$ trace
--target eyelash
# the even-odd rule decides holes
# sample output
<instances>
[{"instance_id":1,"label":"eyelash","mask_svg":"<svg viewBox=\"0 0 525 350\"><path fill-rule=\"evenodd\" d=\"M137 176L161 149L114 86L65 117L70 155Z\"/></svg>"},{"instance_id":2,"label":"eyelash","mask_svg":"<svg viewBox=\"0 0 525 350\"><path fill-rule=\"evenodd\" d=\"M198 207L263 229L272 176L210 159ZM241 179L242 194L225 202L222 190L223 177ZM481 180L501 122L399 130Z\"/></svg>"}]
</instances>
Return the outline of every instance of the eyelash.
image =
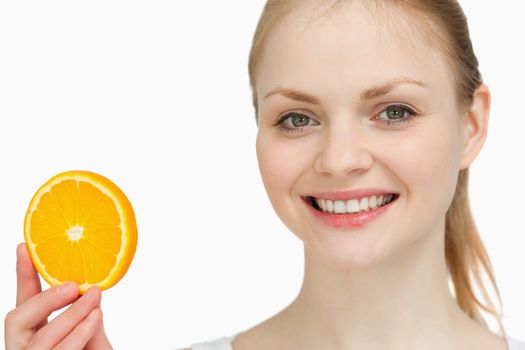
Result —
<instances>
[{"instance_id":1,"label":"eyelash","mask_svg":"<svg viewBox=\"0 0 525 350\"><path fill-rule=\"evenodd\" d=\"M415 112L406 106L398 104L389 105L378 114L379 115L387 110L392 107L396 107L408 112L409 116L401 119L391 120L378 119L376 117L373 119L379 120L385 124L390 127L396 127L401 125L409 121L414 118L420 116ZM289 112L280 118L274 125L280 132L285 133L291 134L296 133L302 133L306 127L295 127L291 128L285 125L284 121L290 118L295 115L303 116L311 120L313 119L302 113L294 112Z\"/></svg>"}]
</instances>

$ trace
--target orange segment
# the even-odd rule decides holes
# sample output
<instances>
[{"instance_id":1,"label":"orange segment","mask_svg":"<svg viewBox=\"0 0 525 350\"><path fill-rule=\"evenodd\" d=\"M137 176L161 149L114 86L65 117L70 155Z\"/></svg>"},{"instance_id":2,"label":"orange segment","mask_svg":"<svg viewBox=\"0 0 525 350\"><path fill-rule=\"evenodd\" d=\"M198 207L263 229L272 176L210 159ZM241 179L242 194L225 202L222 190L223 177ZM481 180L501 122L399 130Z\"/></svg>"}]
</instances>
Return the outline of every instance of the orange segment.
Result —
<instances>
[{"instance_id":1,"label":"orange segment","mask_svg":"<svg viewBox=\"0 0 525 350\"><path fill-rule=\"evenodd\" d=\"M130 266L136 249L137 239L137 229L133 208L124 193L107 178L92 172L77 170L58 174L45 183L35 194L32 199L25 217L24 228L24 235L31 258L37 270L50 285L56 285L69 281L78 283L82 294L94 284L103 290L115 285L124 275Z\"/></svg>"}]
</instances>

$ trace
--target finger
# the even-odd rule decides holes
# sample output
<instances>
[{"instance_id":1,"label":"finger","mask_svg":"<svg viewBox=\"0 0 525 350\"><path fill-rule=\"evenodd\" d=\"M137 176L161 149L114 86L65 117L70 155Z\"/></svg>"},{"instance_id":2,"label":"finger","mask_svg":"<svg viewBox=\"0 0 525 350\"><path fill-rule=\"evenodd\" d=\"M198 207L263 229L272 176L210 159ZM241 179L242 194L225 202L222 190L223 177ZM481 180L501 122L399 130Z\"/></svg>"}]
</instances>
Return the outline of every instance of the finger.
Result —
<instances>
[{"instance_id":1,"label":"finger","mask_svg":"<svg viewBox=\"0 0 525 350\"><path fill-rule=\"evenodd\" d=\"M102 318L102 313L100 309L97 308L92 310L89 314L81 323L77 325L71 333L61 342L57 346L52 349L56 350L61 350L84 349L84 347L92 337L100 323Z\"/></svg>"},{"instance_id":2,"label":"finger","mask_svg":"<svg viewBox=\"0 0 525 350\"><path fill-rule=\"evenodd\" d=\"M98 305L101 297L101 293L99 287L92 287L80 298L76 301L65 311L56 317L44 327L35 334L32 341L43 348L51 348L60 342L95 309L99 309Z\"/></svg>"},{"instance_id":3,"label":"finger","mask_svg":"<svg viewBox=\"0 0 525 350\"><path fill-rule=\"evenodd\" d=\"M113 348L110 343L105 332L104 326L103 323L103 319L102 319L93 336L86 345L87 346L83 349L86 350L112 350Z\"/></svg>"},{"instance_id":4,"label":"finger","mask_svg":"<svg viewBox=\"0 0 525 350\"><path fill-rule=\"evenodd\" d=\"M105 332L104 324L104 320L102 316L100 323L95 332L93 336L88 342L83 350L114 350L110 343ZM97 307L101 309L101 299Z\"/></svg>"},{"instance_id":5,"label":"finger","mask_svg":"<svg viewBox=\"0 0 525 350\"><path fill-rule=\"evenodd\" d=\"M58 310L74 301L79 296L79 289L75 282L71 282L50 288L32 297L24 303L18 306L12 313L11 321L13 325L19 329L30 329L36 326L49 316L54 311Z\"/></svg>"},{"instance_id":6,"label":"finger","mask_svg":"<svg viewBox=\"0 0 525 350\"><path fill-rule=\"evenodd\" d=\"M33 296L41 292L41 283L37 272L31 260L25 243L20 243L17 248L17 262L16 266L17 276L17 291L16 306L17 306L23 303Z\"/></svg>"}]
</instances>

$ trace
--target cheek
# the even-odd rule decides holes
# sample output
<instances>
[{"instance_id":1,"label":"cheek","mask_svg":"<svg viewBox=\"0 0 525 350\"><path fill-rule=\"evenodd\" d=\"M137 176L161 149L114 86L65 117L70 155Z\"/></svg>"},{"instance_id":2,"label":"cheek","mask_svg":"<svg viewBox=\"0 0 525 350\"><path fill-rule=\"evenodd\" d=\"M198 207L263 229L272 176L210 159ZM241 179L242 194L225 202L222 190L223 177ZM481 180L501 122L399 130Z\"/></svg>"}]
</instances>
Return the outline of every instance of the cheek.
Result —
<instances>
[{"instance_id":1,"label":"cheek","mask_svg":"<svg viewBox=\"0 0 525 350\"><path fill-rule=\"evenodd\" d=\"M261 177L272 206L277 214L283 222L294 232L294 226L297 221L293 219L298 215L297 211L297 207L299 199L298 194L293 192L298 180L311 164L311 160L307 150L312 150L298 140L293 141L287 140L281 141L273 136L270 132L258 132L256 142L256 151Z\"/></svg>"},{"instance_id":2,"label":"cheek","mask_svg":"<svg viewBox=\"0 0 525 350\"><path fill-rule=\"evenodd\" d=\"M286 190L287 187L291 180L291 171L290 173L291 162L287 161L287 157L279 147L277 143L272 140L271 136L263 132L259 131L257 135L256 144L256 150L259 169L264 186L271 203L278 215L282 211L279 209L281 202L277 199L279 194Z\"/></svg>"},{"instance_id":3,"label":"cheek","mask_svg":"<svg viewBox=\"0 0 525 350\"><path fill-rule=\"evenodd\" d=\"M269 195L273 195L289 193L297 179L311 161L308 157L307 148L297 140L299 142L290 142L290 140L280 141L269 133L259 132L257 136L256 145L256 150L259 167L263 182Z\"/></svg>"},{"instance_id":4,"label":"cheek","mask_svg":"<svg viewBox=\"0 0 525 350\"><path fill-rule=\"evenodd\" d=\"M396 147L390 148L389 162L393 172L405 186L407 191L407 200L412 201L416 200L419 205L423 204L426 208L435 209L427 211L436 214L437 209L440 216L448 209L454 193L459 167L461 150L459 146L459 138L456 130L448 124L438 124L434 123L410 133L410 135L398 140Z\"/></svg>"}]
</instances>

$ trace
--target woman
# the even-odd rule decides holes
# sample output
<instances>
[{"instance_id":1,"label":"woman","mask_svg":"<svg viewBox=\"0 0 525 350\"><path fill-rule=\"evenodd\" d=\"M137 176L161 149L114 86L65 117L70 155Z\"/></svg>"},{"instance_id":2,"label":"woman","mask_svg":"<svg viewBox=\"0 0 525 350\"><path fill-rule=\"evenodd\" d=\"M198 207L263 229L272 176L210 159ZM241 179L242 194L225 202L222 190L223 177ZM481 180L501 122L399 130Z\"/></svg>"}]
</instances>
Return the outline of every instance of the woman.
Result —
<instances>
[{"instance_id":1,"label":"woman","mask_svg":"<svg viewBox=\"0 0 525 350\"><path fill-rule=\"evenodd\" d=\"M484 307L474 296L469 274L480 277L476 265L481 263L496 287L488 258L473 223L468 205L467 190L468 170L485 142L490 106L490 91L480 78L462 10L455 0L349 1L269 0L256 30L249 65L258 132L256 148L262 178L273 208L286 226L305 243L305 278L298 297L277 315L237 335L193 345L192 349L251 349L427 349L520 349L524 344L506 336L499 315L489 299ZM110 348L98 310L100 291L74 302L76 312L65 311L61 320L34 329L49 299L66 306L78 293L73 286L59 294L56 286L40 294L34 282L36 276L23 245L19 247L19 305L6 320L6 348L16 349L21 338L28 344L99 349ZM480 315L481 308L498 318L501 335L492 334ZM455 295L450 292L448 281L450 273Z\"/></svg>"},{"instance_id":2,"label":"woman","mask_svg":"<svg viewBox=\"0 0 525 350\"><path fill-rule=\"evenodd\" d=\"M484 309L498 318L502 337L492 333L481 318L479 301L473 297L469 273L480 276L475 267L480 262L494 282L489 260L470 215L467 193L468 168L481 149L486 137L490 103L490 90L482 82L463 13L456 1L306 1L268 0L255 34L249 65L254 104L258 126L257 153L262 178L273 207L285 225L305 243L305 274L301 292L291 304L272 318L231 338L224 338L205 345L194 344L194 349L228 349L230 340L234 349L504 349L516 349L525 346L506 336L499 316L491 303ZM452 276L456 298L452 296L448 284L448 273Z\"/></svg>"}]
</instances>

